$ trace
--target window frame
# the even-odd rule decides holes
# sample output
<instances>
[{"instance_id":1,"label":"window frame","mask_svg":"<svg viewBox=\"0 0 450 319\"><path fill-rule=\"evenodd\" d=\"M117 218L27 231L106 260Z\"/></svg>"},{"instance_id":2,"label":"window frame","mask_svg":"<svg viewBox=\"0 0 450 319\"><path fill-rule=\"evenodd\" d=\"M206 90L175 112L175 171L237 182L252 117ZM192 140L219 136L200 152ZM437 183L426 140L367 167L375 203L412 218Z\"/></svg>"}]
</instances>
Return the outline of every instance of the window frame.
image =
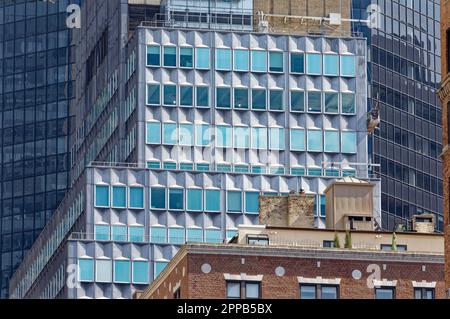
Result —
<instances>
[{"instance_id":1,"label":"window frame","mask_svg":"<svg viewBox=\"0 0 450 319\"><path fill-rule=\"evenodd\" d=\"M374 299L385 300L395 300L396 298L396 287L386 286L382 286L378 287L374 287ZM392 292L392 298L387 299L385 298L377 298L377 292L382 290L391 290Z\"/></svg>"},{"instance_id":2,"label":"window frame","mask_svg":"<svg viewBox=\"0 0 450 319\"><path fill-rule=\"evenodd\" d=\"M177 46L173 45L163 45L162 48L162 66L165 68L177 68L178 66L178 50ZM166 65L166 54L165 50L170 48L173 49L175 49L175 55L174 53L175 59L175 65Z\"/></svg>"},{"instance_id":3,"label":"window frame","mask_svg":"<svg viewBox=\"0 0 450 319\"><path fill-rule=\"evenodd\" d=\"M217 48L215 48L215 70L217 71L221 71L228 72L232 71L233 62L232 59L232 50L231 48L219 47ZM228 52L228 66L225 68L219 68L219 52Z\"/></svg>"},{"instance_id":4,"label":"window frame","mask_svg":"<svg viewBox=\"0 0 450 319\"><path fill-rule=\"evenodd\" d=\"M151 45L146 45L146 67L152 67L156 68L161 67L162 63L161 58L161 45L153 44L149 44ZM159 49L158 56L159 61L157 65L155 64L151 64L147 63L149 62L148 55L149 57L149 49L150 47L154 47Z\"/></svg>"},{"instance_id":5,"label":"window frame","mask_svg":"<svg viewBox=\"0 0 450 319\"><path fill-rule=\"evenodd\" d=\"M202 70L210 70L211 68L211 49L212 48L200 46L202 47L195 47L194 55L195 65L195 69ZM200 54L199 55L198 50L203 50L208 51L208 65L207 67L199 66L200 57L202 57L202 54Z\"/></svg>"},{"instance_id":6,"label":"window frame","mask_svg":"<svg viewBox=\"0 0 450 319\"><path fill-rule=\"evenodd\" d=\"M289 93L290 100L289 107L290 112L295 113L305 113L306 99L306 97L305 90L299 89L291 89ZM293 94L302 94L303 96L303 101L302 110L297 110L293 109Z\"/></svg>"},{"instance_id":7,"label":"window frame","mask_svg":"<svg viewBox=\"0 0 450 319\"><path fill-rule=\"evenodd\" d=\"M178 94L179 98L179 106L185 108L190 108L194 107L194 102L195 96L194 89L194 85L187 84L183 84L178 86L178 90L179 90ZM182 94L182 90L188 88L191 90L191 99L190 104L183 104L182 99L183 95Z\"/></svg>"},{"instance_id":8,"label":"window frame","mask_svg":"<svg viewBox=\"0 0 450 319\"><path fill-rule=\"evenodd\" d=\"M290 52L289 55L290 59L289 60L289 68L290 74L299 75L301 75L305 74L306 68L305 69L306 57L305 52ZM292 59L294 55L302 56L303 58L303 63L302 67L303 71L301 72L293 71L293 59Z\"/></svg>"},{"instance_id":9,"label":"window frame","mask_svg":"<svg viewBox=\"0 0 450 319\"><path fill-rule=\"evenodd\" d=\"M177 187L171 187L169 188L168 189L168 204L167 202L168 210L171 211L184 211L185 209L185 192L183 188ZM170 200L171 191L181 191L181 195L182 195L181 201L182 207L180 208L172 208L171 205L171 198Z\"/></svg>"},{"instance_id":10,"label":"window frame","mask_svg":"<svg viewBox=\"0 0 450 319\"><path fill-rule=\"evenodd\" d=\"M132 210L141 210L145 208L145 188L142 186L135 185L128 187L128 208ZM133 206L131 202L132 197L131 195L132 189L140 189L142 192L142 206Z\"/></svg>"},{"instance_id":11,"label":"window frame","mask_svg":"<svg viewBox=\"0 0 450 319\"><path fill-rule=\"evenodd\" d=\"M232 108L232 88L229 86L219 86L215 88L216 97L215 95L215 107L216 109L227 110L231 110ZM219 106L219 102L218 98L219 96L218 91L221 90L226 90L229 92L227 93L229 97L228 100L228 106Z\"/></svg>"},{"instance_id":12,"label":"window frame","mask_svg":"<svg viewBox=\"0 0 450 319\"><path fill-rule=\"evenodd\" d=\"M160 106L161 104L161 94L162 96L161 84L159 83L147 83L146 86L146 105L149 106ZM149 87L151 86L158 87L158 103L149 103Z\"/></svg>"},{"instance_id":13,"label":"window frame","mask_svg":"<svg viewBox=\"0 0 450 319\"><path fill-rule=\"evenodd\" d=\"M268 72L271 73L284 73L284 59L285 61L284 53L283 51L271 50L269 50L268 53ZM272 57L273 55L277 55L281 56L281 70L274 70L272 64Z\"/></svg>"},{"instance_id":14,"label":"window frame","mask_svg":"<svg viewBox=\"0 0 450 319\"><path fill-rule=\"evenodd\" d=\"M146 122L146 133L145 131L146 137L146 144L149 145L161 145L162 143L162 136L161 131L162 133L162 127L161 122L155 120L151 120ZM158 137L158 141L149 141L148 136L149 138L149 125L158 125L159 127L158 131L159 131Z\"/></svg>"},{"instance_id":15,"label":"window frame","mask_svg":"<svg viewBox=\"0 0 450 319\"><path fill-rule=\"evenodd\" d=\"M159 186L152 186L154 187L150 187L150 210L162 210L166 211L168 206L167 199L167 188ZM164 192L164 207L162 208L157 208L153 207L152 201L153 197L153 189L157 189L165 191Z\"/></svg>"},{"instance_id":16,"label":"window frame","mask_svg":"<svg viewBox=\"0 0 450 319\"><path fill-rule=\"evenodd\" d=\"M179 68L182 69L193 69L195 64L194 61L195 60L194 53L194 48L190 46L181 46L178 51L179 53ZM184 50L191 50L191 52L192 66L182 66L182 51Z\"/></svg>"},{"instance_id":17,"label":"window frame","mask_svg":"<svg viewBox=\"0 0 450 319\"><path fill-rule=\"evenodd\" d=\"M110 185L100 184L95 184L94 189L94 207L101 208L110 208L111 206L111 189ZM104 205L99 205L97 202L97 188L99 187L106 187L107 189L107 197L108 195L107 202L108 202L106 206Z\"/></svg>"},{"instance_id":18,"label":"window frame","mask_svg":"<svg viewBox=\"0 0 450 319\"><path fill-rule=\"evenodd\" d=\"M249 72L250 70L250 53L248 49L234 49L233 52L233 70L239 72ZM238 52L242 52L246 53L246 59L247 65L246 69L241 69L237 67L236 62L241 60L239 59L241 58L236 58L236 53Z\"/></svg>"}]
</instances>

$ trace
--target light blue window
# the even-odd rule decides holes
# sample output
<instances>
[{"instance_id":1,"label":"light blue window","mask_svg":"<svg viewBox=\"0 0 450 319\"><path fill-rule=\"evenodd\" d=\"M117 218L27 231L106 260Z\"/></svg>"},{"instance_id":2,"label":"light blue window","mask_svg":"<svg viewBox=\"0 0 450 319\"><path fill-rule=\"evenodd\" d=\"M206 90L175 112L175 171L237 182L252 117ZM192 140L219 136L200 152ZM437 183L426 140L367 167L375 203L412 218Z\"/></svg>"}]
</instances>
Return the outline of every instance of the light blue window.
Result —
<instances>
[{"instance_id":1,"label":"light blue window","mask_svg":"<svg viewBox=\"0 0 450 319\"><path fill-rule=\"evenodd\" d=\"M325 140L324 141L324 151L326 152L339 153L339 148L340 150L339 143L339 132L337 131L325 130L324 133Z\"/></svg>"},{"instance_id":2,"label":"light blue window","mask_svg":"<svg viewBox=\"0 0 450 319\"><path fill-rule=\"evenodd\" d=\"M267 128L263 127L253 127L251 130L251 137L252 143L251 145L253 149L267 149Z\"/></svg>"},{"instance_id":3,"label":"light blue window","mask_svg":"<svg viewBox=\"0 0 450 319\"><path fill-rule=\"evenodd\" d=\"M127 227L123 225L113 225L112 228L112 237L113 241L127 241Z\"/></svg>"},{"instance_id":4,"label":"light blue window","mask_svg":"<svg viewBox=\"0 0 450 319\"><path fill-rule=\"evenodd\" d=\"M153 45L149 45L148 47L147 45L147 66L154 66L159 67L161 63L160 58L160 46Z\"/></svg>"},{"instance_id":5,"label":"light blue window","mask_svg":"<svg viewBox=\"0 0 450 319\"><path fill-rule=\"evenodd\" d=\"M342 137L342 153L357 153L357 149L356 132L342 132L341 139Z\"/></svg>"},{"instance_id":6,"label":"light blue window","mask_svg":"<svg viewBox=\"0 0 450 319\"><path fill-rule=\"evenodd\" d=\"M163 144L170 145L176 145L178 140L177 131L177 125L174 123L163 123Z\"/></svg>"},{"instance_id":7,"label":"light blue window","mask_svg":"<svg viewBox=\"0 0 450 319\"><path fill-rule=\"evenodd\" d=\"M185 123L186 124L180 124L179 131L179 144L183 146L193 146L194 144L194 128L193 124L189 124Z\"/></svg>"},{"instance_id":8,"label":"light blue window","mask_svg":"<svg viewBox=\"0 0 450 319\"><path fill-rule=\"evenodd\" d=\"M176 61L177 59L177 48L172 46L164 46L163 49L163 65L166 67L176 67L177 65Z\"/></svg>"},{"instance_id":9,"label":"light blue window","mask_svg":"<svg viewBox=\"0 0 450 319\"><path fill-rule=\"evenodd\" d=\"M248 94L248 89L246 88L235 88L234 91L234 108L237 109L248 109L249 105L249 100L248 102L249 97Z\"/></svg>"},{"instance_id":10,"label":"light blue window","mask_svg":"<svg viewBox=\"0 0 450 319\"><path fill-rule=\"evenodd\" d=\"M165 197L166 199L166 193L165 188L156 187L152 187L151 190L151 208L154 209L166 209L166 202Z\"/></svg>"},{"instance_id":11,"label":"light blue window","mask_svg":"<svg viewBox=\"0 0 450 319\"><path fill-rule=\"evenodd\" d=\"M183 189L175 188L170 188L169 191L169 209L172 210L183 210L184 208L184 194Z\"/></svg>"},{"instance_id":12,"label":"light blue window","mask_svg":"<svg viewBox=\"0 0 450 319\"><path fill-rule=\"evenodd\" d=\"M228 191L227 194L227 211L230 212L242 212L242 192L240 191Z\"/></svg>"},{"instance_id":13,"label":"light blue window","mask_svg":"<svg viewBox=\"0 0 450 319\"><path fill-rule=\"evenodd\" d=\"M196 87L196 106L199 107L209 107L209 87L198 86L200 87Z\"/></svg>"},{"instance_id":14,"label":"light blue window","mask_svg":"<svg viewBox=\"0 0 450 319\"><path fill-rule=\"evenodd\" d=\"M195 170L194 169L194 165L193 163L189 163L185 162L186 163L180 163L180 170L191 171Z\"/></svg>"},{"instance_id":15,"label":"light blue window","mask_svg":"<svg viewBox=\"0 0 450 319\"><path fill-rule=\"evenodd\" d=\"M220 191L218 190L205 190L205 207L206 211L213 212L220 212Z\"/></svg>"},{"instance_id":16,"label":"light blue window","mask_svg":"<svg viewBox=\"0 0 450 319\"><path fill-rule=\"evenodd\" d=\"M305 130L301 129L291 129L290 132L290 136L291 150L294 151L305 151Z\"/></svg>"},{"instance_id":17,"label":"light blue window","mask_svg":"<svg viewBox=\"0 0 450 319\"><path fill-rule=\"evenodd\" d=\"M241 127L238 126L234 127L234 147L237 148L249 148L249 128L247 127Z\"/></svg>"},{"instance_id":18,"label":"light blue window","mask_svg":"<svg viewBox=\"0 0 450 319\"><path fill-rule=\"evenodd\" d=\"M188 189L187 192L187 210L190 211L202 211L203 209L203 191L200 189Z\"/></svg>"},{"instance_id":19,"label":"light blue window","mask_svg":"<svg viewBox=\"0 0 450 319\"><path fill-rule=\"evenodd\" d=\"M147 104L150 105L160 105L160 85L158 84L148 84L147 87Z\"/></svg>"},{"instance_id":20,"label":"light blue window","mask_svg":"<svg viewBox=\"0 0 450 319\"><path fill-rule=\"evenodd\" d=\"M339 112L339 107L338 105L339 101L339 97L338 93L325 93L325 113L329 113L336 114Z\"/></svg>"},{"instance_id":21,"label":"light blue window","mask_svg":"<svg viewBox=\"0 0 450 319\"><path fill-rule=\"evenodd\" d=\"M322 131L318 130L308 130L307 139L307 143L308 151L313 152L322 152Z\"/></svg>"},{"instance_id":22,"label":"light blue window","mask_svg":"<svg viewBox=\"0 0 450 319\"><path fill-rule=\"evenodd\" d=\"M161 169L161 162L156 160L152 160L154 161L148 161L147 164L147 168L152 169Z\"/></svg>"},{"instance_id":23,"label":"light blue window","mask_svg":"<svg viewBox=\"0 0 450 319\"><path fill-rule=\"evenodd\" d=\"M143 209L144 207L144 188L142 187L130 187L129 190L129 198L130 196L129 208L134 209Z\"/></svg>"},{"instance_id":24,"label":"light blue window","mask_svg":"<svg viewBox=\"0 0 450 319\"><path fill-rule=\"evenodd\" d=\"M339 56L335 54L325 54L323 55L324 61L324 75L331 76L338 76L339 74Z\"/></svg>"},{"instance_id":25,"label":"light blue window","mask_svg":"<svg viewBox=\"0 0 450 319\"><path fill-rule=\"evenodd\" d=\"M313 91L315 92L308 92L308 112L321 112L321 92L317 92Z\"/></svg>"},{"instance_id":26,"label":"light blue window","mask_svg":"<svg viewBox=\"0 0 450 319\"><path fill-rule=\"evenodd\" d=\"M291 53L290 58L291 58L290 65L290 69L291 73L303 74L304 72L304 68L305 62L304 53Z\"/></svg>"},{"instance_id":27,"label":"light blue window","mask_svg":"<svg viewBox=\"0 0 450 319\"><path fill-rule=\"evenodd\" d=\"M285 136L284 129L282 128L271 128L269 129L270 143L269 148L272 150L284 150L285 148Z\"/></svg>"},{"instance_id":28,"label":"light blue window","mask_svg":"<svg viewBox=\"0 0 450 319\"><path fill-rule=\"evenodd\" d=\"M238 50L234 50L234 70L237 71L248 71L249 69L249 52L248 50L236 49Z\"/></svg>"},{"instance_id":29,"label":"light blue window","mask_svg":"<svg viewBox=\"0 0 450 319\"><path fill-rule=\"evenodd\" d=\"M292 113L293 112L304 112L305 98L304 91L291 91L291 101L290 105Z\"/></svg>"},{"instance_id":30,"label":"light blue window","mask_svg":"<svg viewBox=\"0 0 450 319\"><path fill-rule=\"evenodd\" d=\"M185 244L185 232L184 228L173 227L169 227L168 230L168 234L169 238L168 239L170 244L179 245Z\"/></svg>"},{"instance_id":31,"label":"light blue window","mask_svg":"<svg viewBox=\"0 0 450 319\"><path fill-rule=\"evenodd\" d=\"M322 176L322 169L318 168L311 168L309 169L308 170L308 175L311 176Z\"/></svg>"},{"instance_id":32,"label":"light blue window","mask_svg":"<svg viewBox=\"0 0 450 319\"><path fill-rule=\"evenodd\" d=\"M234 168L234 172L243 173L248 173L250 172L249 167L248 165L235 165Z\"/></svg>"},{"instance_id":33,"label":"light blue window","mask_svg":"<svg viewBox=\"0 0 450 319\"><path fill-rule=\"evenodd\" d=\"M187 242L195 243L199 243L203 242L203 233L202 229L192 228L188 228L187 231Z\"/></svg>"},{"instance_id":34,"label":"light blue window","mask_svg":"<svg viewBox=\"0 0 450 319\"><path fill-rule=\"evenodd\" d=\"M156 279L159 275L166 267L168 264L168 262L155 262L154 265L154 278Z\"/></svg>"},{"instance_id":35,"label":"light blue window","mask_svg":"<svg viewBox=\"0 0 450 319\"><path fill-rule=\"evenodd\" d=\"M147 130L146 131L146 143L149 144L161 144L161 126L160 122L147 122L146 125Z\"/></svg>"},{"instance_id":36,"label":"light blue window","mask_svg":"<svg viewBox=\"0 0 450 319\"><path fill-rule=\"evenodd\" d=\"M124 186L112 186L112 206L116 208L125 208L126 206L126 187Z\"/></svg>"},{"instance_id":37,"label":"light blue window","mask_svg":"<svg viewBox=\"0 0 450 319\"><path fill-rule=\"evenodd\" d=\"M217 126L216 127L216 145L217 147L228 148L232 147L232 126L219 125Z\"/></svg>"},{"instance_id":38,"label":"light blue window","mask_svg":"<svg viewBox=\"0 0 450 319\"><path fill-rule=\"evenodd\" d=\"M252 173L257 174L265 174L267 170L266 167L258 165L254 165L256 166L252 166L251 171L252 169Z\"/></svg>"},{"instance_id":39,"label":"light blue window","mask_svg":"<svg viewBox=\"0 0 450 319\"><path fill-rule=\"evenodd\" d=\"M231 49L219 48L217 49L216 50L216 70L222 70L227 71L231 70Z\"/></svg>"},{"instance_id":40,"label":"light blue window","mask_svg":"<svg viewBox=\"0 0 450 319\"><path fill-rule=\"evenodd\" d=\"M205 230L205 242L208 243L222 243L222 234L220 230L212 229L209 229Z\"/></svg>"},{"instance_id":41,"label":"light blue window","mask_svg":"<svg viewBox=\"0 0 450 319\"><path fill-rule=\"evenodd\" d=\"M231 239L238 234L238 231L236 230L227 230L226 233L227 240L230 240Z\"/></svg>"},{"instance_id":42,"label":"light blue window","mask_svg":"<svg viewBox=\"0 0 450 319\"><path fill-rule=\"evenodd\" d=\"M285 174L284 173L284 167L278 166L271 166L270 169L270 174L281 175Z\"/></svg>"},{"instance_id":43,"label":"light blue window","mask_svg":"<svg viewBox=\"0 0 450 319\"><path fill-rule=\"evenodd\" d=\"M226 87L221 87L216 89L216 107L219 108L224 108L228 109L231 108L231 89Z\"/></svg>"},{"instance_id":44,"label":"light blue window","mask_svg":"<svg viewBox=\"0 0 450 319\"><path fill-rule=\"evenodd\" d=\"M210 50L209 48L205 48L201 47L203 48L196 48L196 68L201 69L209 69L210 67Z\"/></svg>"},{"instance_id":45,"label":"light blue window","mask_svg":"<svg viewBox=\"0 0 450 319\"><path fill-rule=\"evenodd\" d=\"M337 169L326 169L325 172L325 176L330 177L339 177L339 170Z\"/></svg>"},{"instance_id":46,"label":"light blue window","mask_svg":"<svg viewBox=\"0 0 450 319\"><path fill-rule=\"evenodd\" d=\"M245 211L248 213L254 213L259 214L259 193L257 192L245 192Z\"/></svg>"},{"instance_id":47,"label":"light blue window","mask_svg":"<svg viewBox=\"0 0 450 319\"><path fill-rule=\"evenodd\" d=\"M344 55L342 56L341 57L341 76L348 77L354 77L355 75L355 66L356 68L355 61L355 56L351 55Z\"/></svg>"},{"instance_id":48,"label":"light blue window","mask_svg":"<svg viewBox=\"0 0 450 319\"><path fill-rule=\"evenodd\" d=\"M304 176L305 174L305 170L306 169L297 167L295 168L291 168L291 175L298 176Z\"/></svg>"},{"instance_id":49,"label":"light blue window","mask_svg":"<svg viewBox=\"0 0 450 319\"><path fill-rule=\"evenodd\" d=\"M94 260L92 259L80 259L82 258L78 259L78 281L83 282L92 282L94 279Z\"/></svg>"},{"instance_id":50,"label":"light blue window","mask_svg":"<svg viewBox=\"0 0 450 319\"><path fill-rule=\"evenodd\" d=\"M326 199L325 195L320 195L320 216L322 217L326 217Z\"/></svg>"},{"instance_id":51,"label":"light blue window","mask_svg":"<svg viewBox=\"0 0 450 319\"><path fill-rule=\"evenodd\" d=\"M111 260L107 260L99 259L101 260L96 260L95 265L96 263L96 281L98 282L107 283L111 283L112 281L112 262Z\"/></svg>"},{"instance_id":52,"label":"light blue window","mask_svg":"<svg viewBox=\"0 0 450 319\"><path fill-rule=\"evenodd\" d=\"M217 164L216 169L216 171L221 172L230 172L232 171L232 167L231 164Z\"/></svg>"},{"instance_id":53,"label":"light blue window","mask_svg":"<svg viewBox=\"0 0 450 319\"><path fill-rule=\"evenodd\" d=\"M252 89L252 109L255 110L266 110L267 108L267 90L265 89Z\"/></svg>"},{"instance_id":54,"label":"light blue window","mask_svg":"<svg viewBox=\"0 0 450 319\"><path fill-rule=\"evenodd\" d=\"M193 106L193 86L180 86L180 105L183 106Z\"/></svg>"},{"instance_id":55,"label":"light blue window","mask_svg":"<svg viewBox=\"0 0 450 319\"><path fill-rule=\"evenodd\" d=\"M132 268L133 278L133 283L140 284L148 284L149 282L149 262L147 261L133 261L132 264L133 270Z\"/></svg>"},{"instance_id":56,"label":"light blue window","mask_svg":"<svg viewBox=\"0 0 450 319\"><path fill-rule=\"evenodd\" d=\"M355 94L351 93L342 93L341 97L342 99L342 113L345 114L354 114L355 112Z\"/></svg>"},{"instance_id":57,"label":"light blue window","mask_svg":"<svg viewBox=\"0 0 450 319\"><path fill-rule=\"evenodd\" d=\"M168 84L164 85L163 86L163 101L164 105L171 106L172 106L176 105L177 101L177 89L176 85Z\"/></svg>"},{"instance_id":58,"label":"light blue window","mask_svg":"<svg viewBox=\"0 0 450 319\"><path fill-rule=\"evenodd\" d=\"M192 68L193 66L193 48L183 47L181 48L180 49L180 67L183 68Z\"/></svg>"},{"instance_id":59,"label":"light blue window","mask_svg":"<svg viewBox=\"0 0 450 319\"><path fill-rule=\"evenodd\" d=\"M356 170L352 169L346 169L342 171L343 178L344 177L348 177L348 176L352 177L356 177Z\"/></svg>"},{"instance_id":60,"label":"light blue window","mask_svg":"<svg viewBox=\"0 0 450 319\"><path fill-rule=\"evenodd\" d=\"M276 110L276 111L285 109L284 108L283 105L283 91L281 90L270 90L269 93L269 98L270 104L269 106L270 110Z\"/></svg>"},{"instance_id":61,"label":"light blue window","mask_svg":"<svg viewBox=\"0 0 450 319\"><path fill-rule=\"evenodd\" d=\"M166 228L164 227L155 226L150 228L150 239L151 243L153 243L162 244L167 243L167 239Z\"/></svg>"},{"instance_id":62,"label":"light blue window","mask_svg":"<svg viewBox=\"0 0 450 319\"><path fill-rule=\"evenodd\" d=\"M322 58L321 54L312 53L308 53L310 54L307 54L307 73L311 75L321 75L322 73Z\"/></svg>"},{"instance_id":63,"label":"light blue window","mask_svg":"<svg viewBox=\"0 0 450 319\"><path fill-rule=\"evenodd\" d=\"M210 165L205 163L200 163L196 165L196 170L199 171L210 171Z\"/></svg>"},{"instance_id":64,"label":"light blue window","mask_svg":"<svg viewBox=\"0 0 450 319\"><path fill-rule=\"evenodd\" d=\"M207 124L196 124L195 127L195 136L196 146L208 146L210 142L210 126Z\"/></svg>"},{"instance_id":65,"label":"light blue window","mask_svg":"<svg viewBox=\"0 0 450 319\"><path fill-rule=\"evenodd\" d=\"M129 229L129 240L132 242L144 242L144 227L142 226L130 226Z\"/></svg>"},{"instance_id":66,"label":"light blue window","mask_svg":"<svg viewBox=\"0 0 450 319\"><path fill-rule=\"evenodd\" d=\"M251 53L251 65L252 63L251 71L256 72L267 72L267 53L266 51L258 50L252 50Z\"/></svg>"},{"instance_id":67,"label":"light blue window","mask_svg":"<svg viewBox=\"0 0 450 319\"><path fill-rule=\"evenodd\" d=\"M104 241L109 241L110 239L110 229L109 225L95 225L95 240Z\"/></svg>"},{"instance_id":68,"label":"light blue window","mask_svg":"<svg viewBox=\"0 0 450 319\"><path fill-rule=\"evenodd\" d=\"M163 164L163 169L166 170L176 170L177 168L177 163L173 161L164 161Z\"/></svg>"},{"instance_id":69,"label":"light blue window","mask_svg":"<svg viewBox=\"0 0 450 319\"><path fill-rule=\"evenodd\" d=\"M103 185L96 185L95 188L95 206L100 207L109 207L110 203L109 198L109 186Z\"/></svg>"},{"instance_id":70,"label":"light blue window","mask_svg":"<svg viewBox=\"0 0 450 319\"><path fill-rule=\"evenodd\" d=\"M272 72L282 72L284 71L284 67L283 52L269 52L269 71Z\"/></svg>"},{"instance_id":71,"label":"light blue window","mask_svg":"<svg viewBox=\"0 0 450 319\"><path fill-rule=\"evenodd\" d=\"M114 263L114 282L119 283L130 283L130 261L128 260L115 260Z\"/></svg>"}]
</instances>

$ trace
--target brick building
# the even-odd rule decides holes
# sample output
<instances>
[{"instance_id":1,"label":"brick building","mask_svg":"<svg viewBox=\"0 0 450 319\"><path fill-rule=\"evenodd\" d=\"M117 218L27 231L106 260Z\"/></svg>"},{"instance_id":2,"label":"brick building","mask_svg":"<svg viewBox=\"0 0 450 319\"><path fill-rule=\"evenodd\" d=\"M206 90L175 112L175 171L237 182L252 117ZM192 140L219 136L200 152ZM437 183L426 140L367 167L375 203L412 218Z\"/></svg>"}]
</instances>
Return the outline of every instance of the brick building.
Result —
<instances>
[{"instance_id":1,"label":"brick building","mask_svg":"<svg viewBox=\"0 0 450 319\"><path fill-rule=\"evenodd\" d=\"M450 287L450 231L449 227L450 221L450 208L449 204L450 196L450 153L449 149L450 135L450 118L448 115L450 104L450 53L449 49L450 43L450 2L442 0L441 3L441 41L442 57L441 61L442 67L442 78L441 87L438 93L442 103L442 130L443 134L442 138L443 142L443 151L441 155L443 162L444 197L444 212L445 234L446 243L445 247L446 258L445 277L447 292Z\"/></svg>"}]
</instances>

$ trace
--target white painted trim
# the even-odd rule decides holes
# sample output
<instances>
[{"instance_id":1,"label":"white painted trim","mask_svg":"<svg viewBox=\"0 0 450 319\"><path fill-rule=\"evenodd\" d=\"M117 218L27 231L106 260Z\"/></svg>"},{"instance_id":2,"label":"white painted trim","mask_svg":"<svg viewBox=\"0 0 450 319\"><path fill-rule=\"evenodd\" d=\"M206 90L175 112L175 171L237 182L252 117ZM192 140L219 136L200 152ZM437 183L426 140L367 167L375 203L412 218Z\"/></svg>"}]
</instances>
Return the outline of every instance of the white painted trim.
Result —
<instances>
[{"instance_id":1,"label":"white painted trim","mask_svg":"<svg viewBox=\"0 0 450 319\"><path fill-rule=\"evenodd\" d=\"M420 282L412 281L412 284L414 288L435 288L436 286L436 282L430 282L422 281Z\"/></svg>"},{"instance_id":2,"label":"white painted trim","mask_svg":"<svg viewBox=\"0 0 450 319\"><path fill-rule=\"evenodd\" d=\"M342 278L326 279L325 279L319 276L320 277L312 278L297 277L299 283L302 284L321 284L336 285L340 285L341 279Z\"/></svg>"},{"instance_id":3,"label":"white painted trim","mask_svg":"<svg viewBox=\"0 0 450 319\"><path fill-rule=\"evenodd\" d=\"M261 282L263 279L263 275L248 275L244 273L238 274L232 274L224 273L224 279L228 281L256 281Z\"/></svg>"},{"instance_id":4,"label":"white painted trim","mask_svg":"<svg viewBox=\"0 0 450 319\"><path fill-rule=\"evenodd\" d=\"M373 283L376 288L381 287L396 287L397 283L397 280L394 280L390 281L386 279L379 280L375 279L374 278Z\"/></svg>"}]
</instances>

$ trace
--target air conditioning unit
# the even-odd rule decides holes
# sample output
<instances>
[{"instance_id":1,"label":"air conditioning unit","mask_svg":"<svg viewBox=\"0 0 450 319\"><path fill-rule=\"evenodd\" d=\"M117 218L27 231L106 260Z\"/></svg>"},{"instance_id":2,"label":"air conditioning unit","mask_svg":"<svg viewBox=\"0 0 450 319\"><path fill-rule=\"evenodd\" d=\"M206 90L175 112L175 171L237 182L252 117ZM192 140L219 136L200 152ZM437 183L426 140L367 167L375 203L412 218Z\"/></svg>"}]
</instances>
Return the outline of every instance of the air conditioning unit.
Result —
<instances>
[{"instance_id":1,"label":"air conditioning unit","mask_svg":"<svg viewBox=\"0 0 450 319\"><path fill-rule=\"evenodd\" d=\"M330 13L329 16L329 24L337 26L342 24L341 14L339 13Z\"/></svg>"}]
</instances>

